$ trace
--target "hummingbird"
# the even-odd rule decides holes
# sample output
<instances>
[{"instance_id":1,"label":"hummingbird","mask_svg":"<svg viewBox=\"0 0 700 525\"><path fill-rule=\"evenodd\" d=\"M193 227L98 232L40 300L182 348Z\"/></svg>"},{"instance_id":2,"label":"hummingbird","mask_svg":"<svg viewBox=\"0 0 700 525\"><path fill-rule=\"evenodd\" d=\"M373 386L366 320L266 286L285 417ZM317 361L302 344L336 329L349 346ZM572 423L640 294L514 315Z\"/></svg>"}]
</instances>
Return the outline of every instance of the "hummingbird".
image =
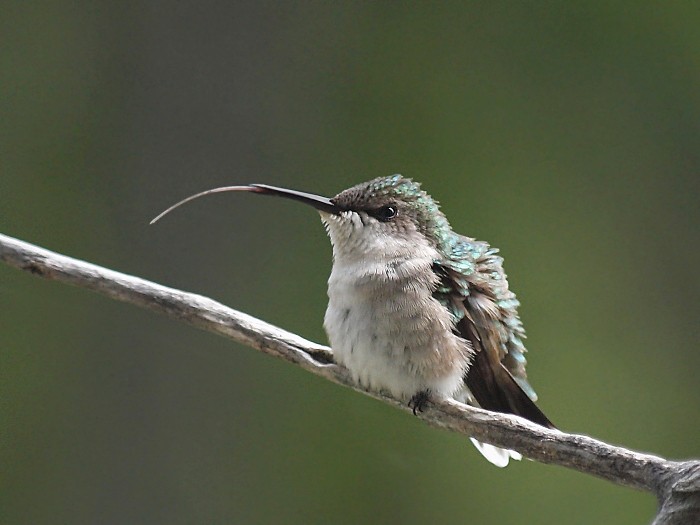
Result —
<instances>
[{"instance_id":1,"label":"hummingbird","mask_svg":"<svg viewBox=\"0 0 700 525\"><path fill-rule=\"evenodd\" d=\"M286 198L311 206L319 212L333 248L333 264L328 283L328 305L324 319L324 327L338 364L347 368L355 381L367 390L387 393L408 403L415 415L433 399L452 398L488 410L517 415L548 428L556 428L535 403L537 395L527 380L523 325L518 314L519 303L509 286L498 251L487 243L455 233L435 200L410 178L393 175L370 180L342 191L332 198L263 184L214 188L191 196L168 208L150 223L155 222L178 206L204 195L230 191L241 191ZM494 466L505 467L511 459L521 459L518 453L471 439L479 450Z\"/></svg>"}]
</instances>

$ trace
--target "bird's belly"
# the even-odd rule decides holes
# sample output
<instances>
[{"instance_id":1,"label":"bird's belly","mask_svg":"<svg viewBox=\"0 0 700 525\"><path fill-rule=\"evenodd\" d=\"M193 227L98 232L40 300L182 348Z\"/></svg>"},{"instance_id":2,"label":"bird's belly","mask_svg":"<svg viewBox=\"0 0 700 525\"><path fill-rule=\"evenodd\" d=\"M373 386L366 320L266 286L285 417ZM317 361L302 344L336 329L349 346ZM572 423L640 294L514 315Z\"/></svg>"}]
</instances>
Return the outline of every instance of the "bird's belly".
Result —
<instances>
[{"instance_id":1,"label":"bird's belly","mask_svg":"<svg viewBox=\"0 0 700 525\"><path fill-rule=\"evenodd\" d=\"M348 368L354 379L366 388L376 391L386 391L401 399L408 399L420 391L429 390L437 395L450 396L462 386L464 373L468 363L468 349L463 341L452 333L449 312L439 310L439 304L427 293L414 293L367 294L352 287L329 287L329 304L325 316L324 325L338 363Z\"/></svg>"}]
</instances>

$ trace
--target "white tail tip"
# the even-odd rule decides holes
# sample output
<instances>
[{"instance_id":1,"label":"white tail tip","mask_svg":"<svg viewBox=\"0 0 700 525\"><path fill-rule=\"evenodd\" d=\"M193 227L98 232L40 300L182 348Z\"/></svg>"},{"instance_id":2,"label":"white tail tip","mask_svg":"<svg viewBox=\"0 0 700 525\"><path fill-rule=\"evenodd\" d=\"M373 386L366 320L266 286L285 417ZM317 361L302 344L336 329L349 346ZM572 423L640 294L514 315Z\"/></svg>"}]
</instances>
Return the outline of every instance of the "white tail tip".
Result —
<instances>
[{"instance_id":1,"label":"white tail tip","mask_svg":"<svg viewBox=\"0 0 700 525\"><path fill-rule=\"evenodd\" d=\"M522 459L522 455L514 451L501 448L485 443L483 443L471 437L470 439L479 452L492 464L500 468L504 468L509 464L509 460L511 459L519 461Z\"/></svg>"}]
</instances>

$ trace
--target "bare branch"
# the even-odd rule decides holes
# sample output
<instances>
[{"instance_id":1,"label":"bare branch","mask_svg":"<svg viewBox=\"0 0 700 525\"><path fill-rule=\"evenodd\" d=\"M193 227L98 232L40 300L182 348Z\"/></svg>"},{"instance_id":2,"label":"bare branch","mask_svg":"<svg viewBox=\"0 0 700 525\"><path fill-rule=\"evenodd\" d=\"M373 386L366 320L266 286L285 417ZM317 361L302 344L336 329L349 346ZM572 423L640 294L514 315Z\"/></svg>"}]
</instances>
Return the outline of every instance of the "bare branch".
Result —
<instances>
[{"instance_id":1,"label":"bare branch","mask_svg":"<svg viewBox=\"0 0 700 525\"><path fill-rule=\"evenodd\" d=\"M700 523L700 460L673 461L611 445L583 435L570 434L544 428L518 417L486 411L450 400L432 404L419 416L433 426L445 428L497 446L515 450L527 457L540 462L558 465L603 478L617 484L651 492L657 496L661 507L653 525L667 525ZM410 410L403 403L386 395L366 392L355 383L344 368L335 364L331 349L317 344L200 295L184 292L52 252L22 241L0 234L0 259L10 265L48 279L56 280L93 290L115 299L151 309L293 363L315 374L385 402L405 411Z\"/></svg>"}]
</instances>

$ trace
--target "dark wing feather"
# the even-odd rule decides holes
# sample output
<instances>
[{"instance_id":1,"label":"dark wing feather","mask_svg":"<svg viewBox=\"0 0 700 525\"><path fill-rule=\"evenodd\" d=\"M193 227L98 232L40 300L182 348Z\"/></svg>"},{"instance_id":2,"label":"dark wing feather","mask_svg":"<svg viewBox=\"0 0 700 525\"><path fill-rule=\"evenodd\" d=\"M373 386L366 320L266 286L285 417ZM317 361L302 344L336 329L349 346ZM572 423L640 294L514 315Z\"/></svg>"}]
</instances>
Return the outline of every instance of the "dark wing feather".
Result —
<instances>
[{"instance_id":1,"label":"dark wing feather","mask_svg":"<svg viewBox=\"0 0 700 525\"><path fill-rule=\"evenodd\" d=\"M465 381L473 397L482 408L498 412L515 414L536 423L549 428L555 428L551 422L519 385L511 374L498 358L495 352L488 348L488 343L484 344L475 325L472 320L465 316L457 325L460 335L471 342L475 351L474 358L467 373Z\"/></svg>"},{"instance_id":2,"label":"dark wing feather","mask_svg":"<svg viewBox=\"0 0 700 525\"><path fill-rule=\"evenodd\" d=\"M529 384L525 372L524 348L522 341L525 335L517 313L518 301L509 289L501 260L496 251L485 243L457 236L452 257L436 263L434 269L440 280L435 296L452 311L456 318L455 331L462 337L470 342L474 350L474 357L465 378L466 384L477 403L484 409L517 415L549 428L554 428L553 424L535 404L536 396Z\"/></svg>"}]
</instances>

